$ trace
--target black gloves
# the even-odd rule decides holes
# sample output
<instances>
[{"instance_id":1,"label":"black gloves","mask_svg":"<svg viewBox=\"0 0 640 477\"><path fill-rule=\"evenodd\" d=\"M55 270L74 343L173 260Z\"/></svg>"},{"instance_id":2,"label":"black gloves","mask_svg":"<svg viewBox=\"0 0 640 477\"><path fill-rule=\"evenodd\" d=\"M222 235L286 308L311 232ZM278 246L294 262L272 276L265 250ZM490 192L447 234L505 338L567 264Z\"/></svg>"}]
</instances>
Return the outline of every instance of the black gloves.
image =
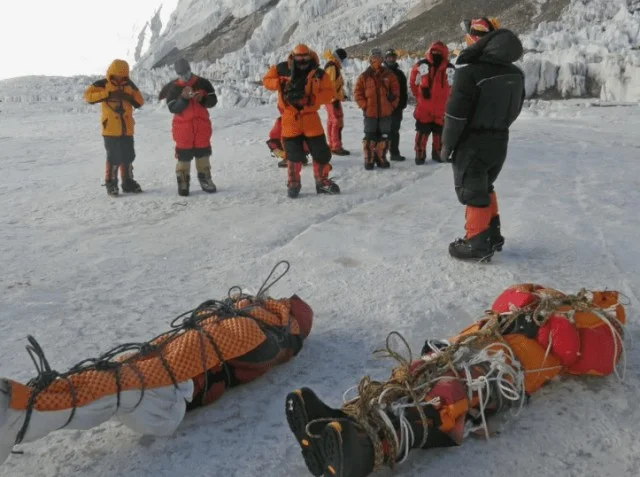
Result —
<instances>
[{"instance_id":1,"label":"black gloves","mask_svg":"<svg viewBox=\"0 0 640 477\"><path fill-rule=\"evenodd\" d=\"M108 99L111 100L115 100L133 102L133 99L131 95L122 91L113 91L109 93Z\"/></svg>"},{"instance_id":2,"label":"black gloves","mask_svg":"<svg viewBox=\"0 0 640 477\"><path fill-rule=\"evenodd\" d=\"M431 99L430 88L426 87L422 87L421 89L422 97L425 99Z\"/></svg>"}]
</instances>

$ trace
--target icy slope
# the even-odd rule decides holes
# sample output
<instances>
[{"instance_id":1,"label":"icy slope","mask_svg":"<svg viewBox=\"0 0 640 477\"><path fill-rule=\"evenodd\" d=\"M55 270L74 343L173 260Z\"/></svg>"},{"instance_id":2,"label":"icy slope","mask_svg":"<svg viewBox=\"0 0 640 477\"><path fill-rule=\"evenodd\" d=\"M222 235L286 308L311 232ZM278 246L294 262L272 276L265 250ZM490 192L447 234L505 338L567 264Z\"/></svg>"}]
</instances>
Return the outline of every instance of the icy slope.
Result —
<instances>
[{"instance_id":1,"label":"icy slope","mask_svg":"<svg viewBox=\"0 0 640 477\"><path fill-rule=\"evenodd\" d=\"M340 0L247 0L240 2L233 0L180 0L165 31L149 49L140 61L138 67L147 69L168 63L176 55L171 53L173 49L184 50L212 32L224 33L224 28L234 28L230 23L258 14L261 22L257 25L247 20L247 25L235 25L233 36L246 35L247 41L238 48L226 51L228 59L219 66L224 67L237 62L250 63L261 59L272 62L293 45L299 42L304 42L321 51L327 48L352 45L377 36L401 20L416 0L355 0L348 2ZM220 51L187 54L188 59L199 59L211 56L218 58ZM225 50L225 43L216 46ZM209 48L208 44L202 44L201 49Z\"/></svg>"},{"instance_id":2,"label":"icy slope","mask_svg":"<svg viewBox=\"0 0 640 477\"><path fill-rule=\"evenodd\" d=\"M27 333L38 337L54 369L61 370L116 343L146 338L165 329L170 319L205 299L224 297L230 285L241 284L255 291L268 271L278 259L290 259L293 269L272 291L277 296L296 292L314 306L316 317L313 333L298 357L248 386L232 390L216 404L191 414L171 438L145 438L113 423L85 432L60 432L32 445L20 446L0 471L2 477L162 477L218 475L279 477L308 476L298 448L285 425L283 399L288 390L308 384L333 405L364 374L385 378L392 363L377 361L370 355L393 329L403 333L416 351L427 338L450 336L480 314L503 288L515 282L536 281L571 292L581 287L618 289L630 298L628 331L637 345L640 339L638 326L640 249L629 245L629 238L640 233L637 130L640 126L640 108L585 108L546 103L524 113L513 129L508 161L497 185L506 240L506 249L487 266L458 263L447 257L446 244L463 231L463 209L454 196L450 166L430 164L418 169L411 160L385 171L365 172L360 148L361 115L348 104L346 112L345 144L355 155L332 160L343 194L335 197L316 197L309 168L303 171L303 196L295 202L286 198L284 173L267 154L264 139L274 117L274 107L214 110L213 174L221 192L213 196L195 192L189 199L176 196L169 113L163 108L147 107L138 114L136 177L147 191L141 196L109 199L100 184L104 154L96 111L68 114L68 104L41 105L5 104L0 119L0 145L6 160L0 161L0 264L0 375L28 380L34 372L24 348ZM417 452L394 475L400 477L459 474L478 477L515 476L637 477L638 471L640 408L635 404L640 390L640 361L636 347L629 349L628 380L568 378L554 383L533 398L517 419L495 423L500 434L488 442L470 439L460 448ZM412 121L404 121L401 151L410 156L412 147Z\"/></svg>"},{"instance_id":3,"label":"icy slope","mask_svg":"<svg viewBox=\"0 0 640 477\"><path fill-rule=\"evenodd\" d=\"M535 31L522 37L525 48L529 51L522 60L527 78L527 95L552 92L565 97L592 95L604 100L631 101L640 101L640 6L631 0L573 0L559 21L542 23Z\"/></svg>"},{"instance_id":4,"label":"icy slope","mask_svg":"<svg viewBox=\"0 0 640 477\"><path fill-rule=\"evenodd\" d=\"M527 52L520 63L526 74L527 97L573 97L590 96L606 101L640 101L640 8L637 3L624 0L572 0L559 22L542 22L534 31L520 34ZM214 62L205 61L193 63L194 70L212 80L220 93L221 107L256 105L275 101L273 96L259 84L268 66L284 59L289 48L297 42L306 41L320 52L326 48L356 44L377 36L405 18L415 1L404 0L374 3L359 0L348 4L329 0L313 0L299 5L293 0L282 0L263 14L261 22L254 30L243 32L249 36L240 49L219 57L221 49L210 52L204 48L200 54L219 58ZM176 44L193 52L199 51L193 42L205 30L218 25L223 31L226 27L217 23L220 18L247 18L255 13L255 8L265 7L269 2L255 2L239 9L234 2L209 2L193 0L193 3L180 2L169 23L160 28L162 22L156 24L155 34L157 38L133 72L133 77L149 99L155 98L161 87L175 76L171 64L150 70L148 66L176 59L180 54ZM79 99L87 82L86 78L51 78L29 77L0 82L0 100L25 102ZM357 58L346 60L345 69L348 90L357 76L366 68L366 63ZM239 40L222 35L214 44L223 48L238 44ZM407 57L402 59L402 67L407 71L416 59ZM449 45L452 50L463 45L458 42ZM211 19L207 24L202 23L201 18ZM393 44L398 49L404 45Z\"/></svg>"}]
</instances>

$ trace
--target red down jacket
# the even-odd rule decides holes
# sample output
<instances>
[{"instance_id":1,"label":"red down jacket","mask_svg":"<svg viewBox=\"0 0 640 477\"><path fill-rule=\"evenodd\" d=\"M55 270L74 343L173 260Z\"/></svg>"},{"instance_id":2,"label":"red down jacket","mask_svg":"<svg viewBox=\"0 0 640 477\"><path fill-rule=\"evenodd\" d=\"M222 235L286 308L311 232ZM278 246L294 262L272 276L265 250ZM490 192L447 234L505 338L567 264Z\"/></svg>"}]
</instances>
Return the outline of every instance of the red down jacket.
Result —
<instances>
[{"instance_id":1,"label":"red down jacket","mask_svg":"<svg viewBox=\"0 0 640 477\"><path fill-rule=\"evenodd\" d=\"M413 117L418 121L424 123L435 123L443 126L446 104L449 96L455 68L448 60L449 52L447 46L439 41L435 41L426 52L425 58L416 63L411 69L409 82L411 90L417 101ZM439 62L433 60L439 56L442 58Z\"/></svg>"},{"instance_id":2,"label":"red down jacket","mask_svg":"<svg viewBox=\"0 0 640 477\"><path fill-rule=\"evenodd\" d=\"M172 123L172 133L177 149L209 148L211 144L212 128L208 108L214 107L217 103L217 97L211 83L207 80L194 74L188 82L177 79L165 86L160 96L165 98L169 109L174 115ZM193 98L188 100L181 97L182 91L186 86L190 86L194 92L203 90L206 94L199 101Z\"/></svg>"}]
</instances>

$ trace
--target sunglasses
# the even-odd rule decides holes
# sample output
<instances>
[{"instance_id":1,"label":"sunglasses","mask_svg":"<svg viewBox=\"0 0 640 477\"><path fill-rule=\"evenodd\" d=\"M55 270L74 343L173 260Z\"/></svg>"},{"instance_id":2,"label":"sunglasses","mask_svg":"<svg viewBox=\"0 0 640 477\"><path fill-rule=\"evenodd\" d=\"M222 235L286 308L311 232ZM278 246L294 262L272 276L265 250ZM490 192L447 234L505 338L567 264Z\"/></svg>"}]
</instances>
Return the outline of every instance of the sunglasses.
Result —
<instances>
[{"instance_id":1,"label":"sunglasses","mask_svg":"<svg viewBox=\"0 0 640 477\"><path fill-rule=\"evenodd\" d=\"M302 54L304 55L294 55L294 60L300 62L306 62L311 61L311 55L307 54Z\"/></svg>"}]
</instances>

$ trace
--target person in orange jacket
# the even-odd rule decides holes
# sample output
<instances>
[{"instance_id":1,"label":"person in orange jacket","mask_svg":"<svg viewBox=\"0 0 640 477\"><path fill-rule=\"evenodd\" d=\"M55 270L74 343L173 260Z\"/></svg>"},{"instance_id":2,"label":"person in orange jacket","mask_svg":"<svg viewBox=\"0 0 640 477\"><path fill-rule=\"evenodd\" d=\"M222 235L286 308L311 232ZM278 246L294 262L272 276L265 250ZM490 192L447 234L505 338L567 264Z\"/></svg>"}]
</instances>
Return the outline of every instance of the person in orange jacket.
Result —
<instances>
[{"instance_id":1,"label":"person in orange jacket","mask_svg":"<svg viewBox=\"0 0 640 477\"><path fill-rule=\"evenodd\" d=\"M350 155L350 151L344 149L342 142L342 131L344 127L344 114L341 103L345 100L344 87L344 80L342 74L342 63L347 57L347 53L343 48L338 48L334 52L329 54L324 69L330 77L334 84L335 92L332 103L326 105L326 109L328 118L327 125L328 138L332 154L343 156Z\"/></svg>"},{"instance_id":2,"label":"person in orange jacket","mask_svg":"<svg viewBox=\"0 0 640 477\"><path fill-rule=\"evenodd\" d=\"M317 193L340 194L339 186L329 178L329 172L333 169L330 163L331 154L318 111L322 105L330 103L334 94L333 84L330 78L319 65L319 56L304 44L299 44L292 51L286 60L276 65L272 65L263 78L264 87L278 93L278 106L282 111L282 130L283 144L288 162L288 195L292 198L298 197L301 187L301 176L302 162L305 158L304 143L306 142L313 160L313 167Z\"/></svg>"},{"instance_id":3,"label":"person in orange jacket","mask_svg":"<svg viewBox=\"0 0 640 477\"><path fill-rule=\"evenodd\" d=\"M400 101L400 87L397 77L390 69L383 67L384 58L380 49L372 49L369 59L370 67L358 77L354 95L355 100L364 113L364 134L363 145L365 169L372 170L375 163L380 168L389 168L390 164L385 157L389 147L389 138L394 112Z\"/></svg>"},{"instance_id":4,"label":"person in orange jacket","mask_svg":"<svg viewBox=\"0 0 640 477\"><path fill-rule=\"evenodd\" d=\"M84 100L91 104L101 103L101 117L102 133L107 156L105 168L105 184L108 195L114 197L119 195L118 180L118 170L120 170L123 192L136 193L142 192L140 185L133 179L133 162L135 158L133 108L139 108L144 104L144 100L138 88L129 77L129 66L127 62L121 59L117 59L112 62L107 71L106 77L91 84L84 93Z\"/></svg>"},{"instance_id":5,"label":"person in orange jacket","mask_svg":"<svg viewBox=\"0 0 640 477\"><path fill-rule=\"evenodd\" d=\"M442 145L441 140L444 122L445 109L453 79L455 68L449 61L449 51L446 45L439 40L431 44L426 53L424 58L417 62L412 68L410 75L410 86L412 93L416 99L416 105L413 116L416 120L415 153L415 164L420 165L425 164L428 137L432 134L431 159L437 162L444 162L440 154Z\"/></svg>"}]
</instances>

